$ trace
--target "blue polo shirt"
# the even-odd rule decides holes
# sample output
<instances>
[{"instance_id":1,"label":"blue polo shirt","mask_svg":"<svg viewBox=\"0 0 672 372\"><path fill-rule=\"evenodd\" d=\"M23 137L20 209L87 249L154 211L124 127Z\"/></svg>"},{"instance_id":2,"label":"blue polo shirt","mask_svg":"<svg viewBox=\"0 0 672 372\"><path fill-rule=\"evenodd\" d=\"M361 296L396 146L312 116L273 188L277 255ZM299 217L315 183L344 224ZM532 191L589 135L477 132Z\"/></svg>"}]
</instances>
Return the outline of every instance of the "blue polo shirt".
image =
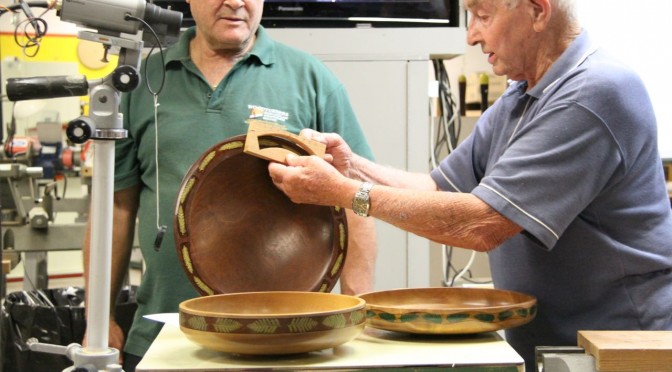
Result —
<instances>
[{"instance_id":1,"label":"blue polo shirt","mask_svg":"<svg viewBox=\"0 0 672 372\"><path fill-rule=\"evenodd\" d=\"M672 329L672 217L657 145L656 119L645 86L636 74L593 45L584 31L551 67L536 86L528 91L526 81L515 82L479 120L472 135L441 163L431 174L442 190L471 193L523 228L524 232L511 238L488 254L495 287L528 293L538 297L538 316L530 324L507 331L507 339L526 360L528 367L534 359L534 345L576 345L576 331L584 329Z\"/></svg>"}]
</instances>

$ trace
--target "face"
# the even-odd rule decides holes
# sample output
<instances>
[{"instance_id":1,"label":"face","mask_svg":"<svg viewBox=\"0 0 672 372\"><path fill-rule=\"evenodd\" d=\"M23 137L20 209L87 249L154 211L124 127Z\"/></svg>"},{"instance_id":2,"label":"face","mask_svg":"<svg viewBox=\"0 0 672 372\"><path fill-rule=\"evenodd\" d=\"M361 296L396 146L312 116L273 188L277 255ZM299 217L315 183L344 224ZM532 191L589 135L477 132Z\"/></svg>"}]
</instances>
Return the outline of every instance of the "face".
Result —
<instances>
[{"instance_id":1,"label":"face","mask_svg":"<svg viewBox=\"0 0 672 372\"><path fill-rule=\"evenodd\" d=\"M493 71L496 75L505 75L512 80L528 80L526 76L532 62L527 56L533 44L531 40L534 36L532 21L526 9L526 1L520 1L519 4L509 9L503 0L466 0L466 6L471 15L467 35L467 41L469 45L480 45L481 49L488 57L488 62L492 65Z\"/></svg>"},{"instance_id":2,"label":"face","mask_svg":"<svg viewBox=\"0 0 672 372\"><path fill-rule=\"evenodd\" d=\"M190 5L191 14L195 21L197 28L197 37L204 37L210 47L215 50L245 50L251 45L261 20L264 0L186 0Z\"/></svg>"}]
</instances>

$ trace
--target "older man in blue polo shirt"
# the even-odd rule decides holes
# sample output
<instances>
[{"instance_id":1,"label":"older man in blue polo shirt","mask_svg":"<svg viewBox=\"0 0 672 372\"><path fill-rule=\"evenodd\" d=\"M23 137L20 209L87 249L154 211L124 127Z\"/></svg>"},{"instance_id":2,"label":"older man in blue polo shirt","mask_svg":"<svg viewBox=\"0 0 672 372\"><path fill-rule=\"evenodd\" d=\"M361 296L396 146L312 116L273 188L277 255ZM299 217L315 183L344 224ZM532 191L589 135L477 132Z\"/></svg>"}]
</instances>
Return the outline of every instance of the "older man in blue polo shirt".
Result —
<instances>
[{"instance_id":1,"label":"older man in blue polo shirt","mask_svg":"<svg viewBox=\"0 0 672 372\"><path fill-rule=\"evenodd\" d=\"M336 134L304 133L327 143L333 166L316 157L290 157L288 166L273 163L268 167L276 185L297 202L350 207L437 242L488 252L495 287L529 293L538 298L538 315L530 324L506 331L507 340L525 359L528 370L534 370L535 345L577 345L577 330L672 330L672 217L657 145L656 120L646 89L637 75L596 46L577 22L573 0L465 0L471 16L468 32L468 43L481 46L495 72L514 81L505 93L480 118L473 133L428 175L410 174L380 166L353 154Z\"/></svg>"}]
</instances>

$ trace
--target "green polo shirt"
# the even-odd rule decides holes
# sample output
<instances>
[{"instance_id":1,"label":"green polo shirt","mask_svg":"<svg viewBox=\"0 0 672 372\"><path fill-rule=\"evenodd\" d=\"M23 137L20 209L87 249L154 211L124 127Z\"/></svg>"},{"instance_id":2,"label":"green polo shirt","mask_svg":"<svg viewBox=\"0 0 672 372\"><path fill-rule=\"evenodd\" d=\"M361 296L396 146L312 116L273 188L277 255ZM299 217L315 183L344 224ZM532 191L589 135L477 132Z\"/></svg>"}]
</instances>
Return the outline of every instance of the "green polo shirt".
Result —
<instances>
[{"instance_id":1,"label":"green polo shirt","mask_svg":"<svg viewBox=\"0 0 672 372\"><path fill-rule=\"evenodd\" d=\"M146 314L176 312L181 301L198 296L183 270L176 253L172 229L176 196L183 177L194 162L210 147L232 136L243 134L247 131L246 120L251 117L278 122L294 133L306 128L341 134L355 152L372 159L372 154L350 104L344 87L320 61L305 53L273 41L260 26L252 51L238 62L214 91L189 57L189 41L196 35L194 27L182 33L177 44L165 51L164 66L157 51L141 67L143 82L134 92L123 95L121 109L124 114L124 126L129 138L116 142L115 191L135 185L141 185L139 213L139 240L145 264L145 270L137 296L138 309L124 351L142 357L161 328L161 324L141 318ZM144 74L155 91L165 76L164 87L158 97L158 154L160 169L160 209L159 224L168 226L160 251L155 251L153 246L157 231L156 216L156 181L154 101L144 82Z\"/></svg>"}]
</instances>

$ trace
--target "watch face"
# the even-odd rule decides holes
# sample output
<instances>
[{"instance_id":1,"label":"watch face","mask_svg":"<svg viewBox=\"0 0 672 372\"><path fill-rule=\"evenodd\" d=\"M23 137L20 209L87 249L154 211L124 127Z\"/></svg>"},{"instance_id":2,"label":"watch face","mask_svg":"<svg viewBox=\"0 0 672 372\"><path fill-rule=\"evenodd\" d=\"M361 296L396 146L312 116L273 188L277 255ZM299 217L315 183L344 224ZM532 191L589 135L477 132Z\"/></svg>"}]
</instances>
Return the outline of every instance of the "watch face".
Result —
<instances>
[{"instance_id":1,"label":"watch face","mask_svg":"<svg viewBox=\"0 0 672 372\"><path fill-rule=\"evenodd\" d=\"M368 193L359 191L361 192L357 192L353 201L353 211L357 214L363 216L367 216L369 207L369 198Z\"/></svg>"}]
</instances>

